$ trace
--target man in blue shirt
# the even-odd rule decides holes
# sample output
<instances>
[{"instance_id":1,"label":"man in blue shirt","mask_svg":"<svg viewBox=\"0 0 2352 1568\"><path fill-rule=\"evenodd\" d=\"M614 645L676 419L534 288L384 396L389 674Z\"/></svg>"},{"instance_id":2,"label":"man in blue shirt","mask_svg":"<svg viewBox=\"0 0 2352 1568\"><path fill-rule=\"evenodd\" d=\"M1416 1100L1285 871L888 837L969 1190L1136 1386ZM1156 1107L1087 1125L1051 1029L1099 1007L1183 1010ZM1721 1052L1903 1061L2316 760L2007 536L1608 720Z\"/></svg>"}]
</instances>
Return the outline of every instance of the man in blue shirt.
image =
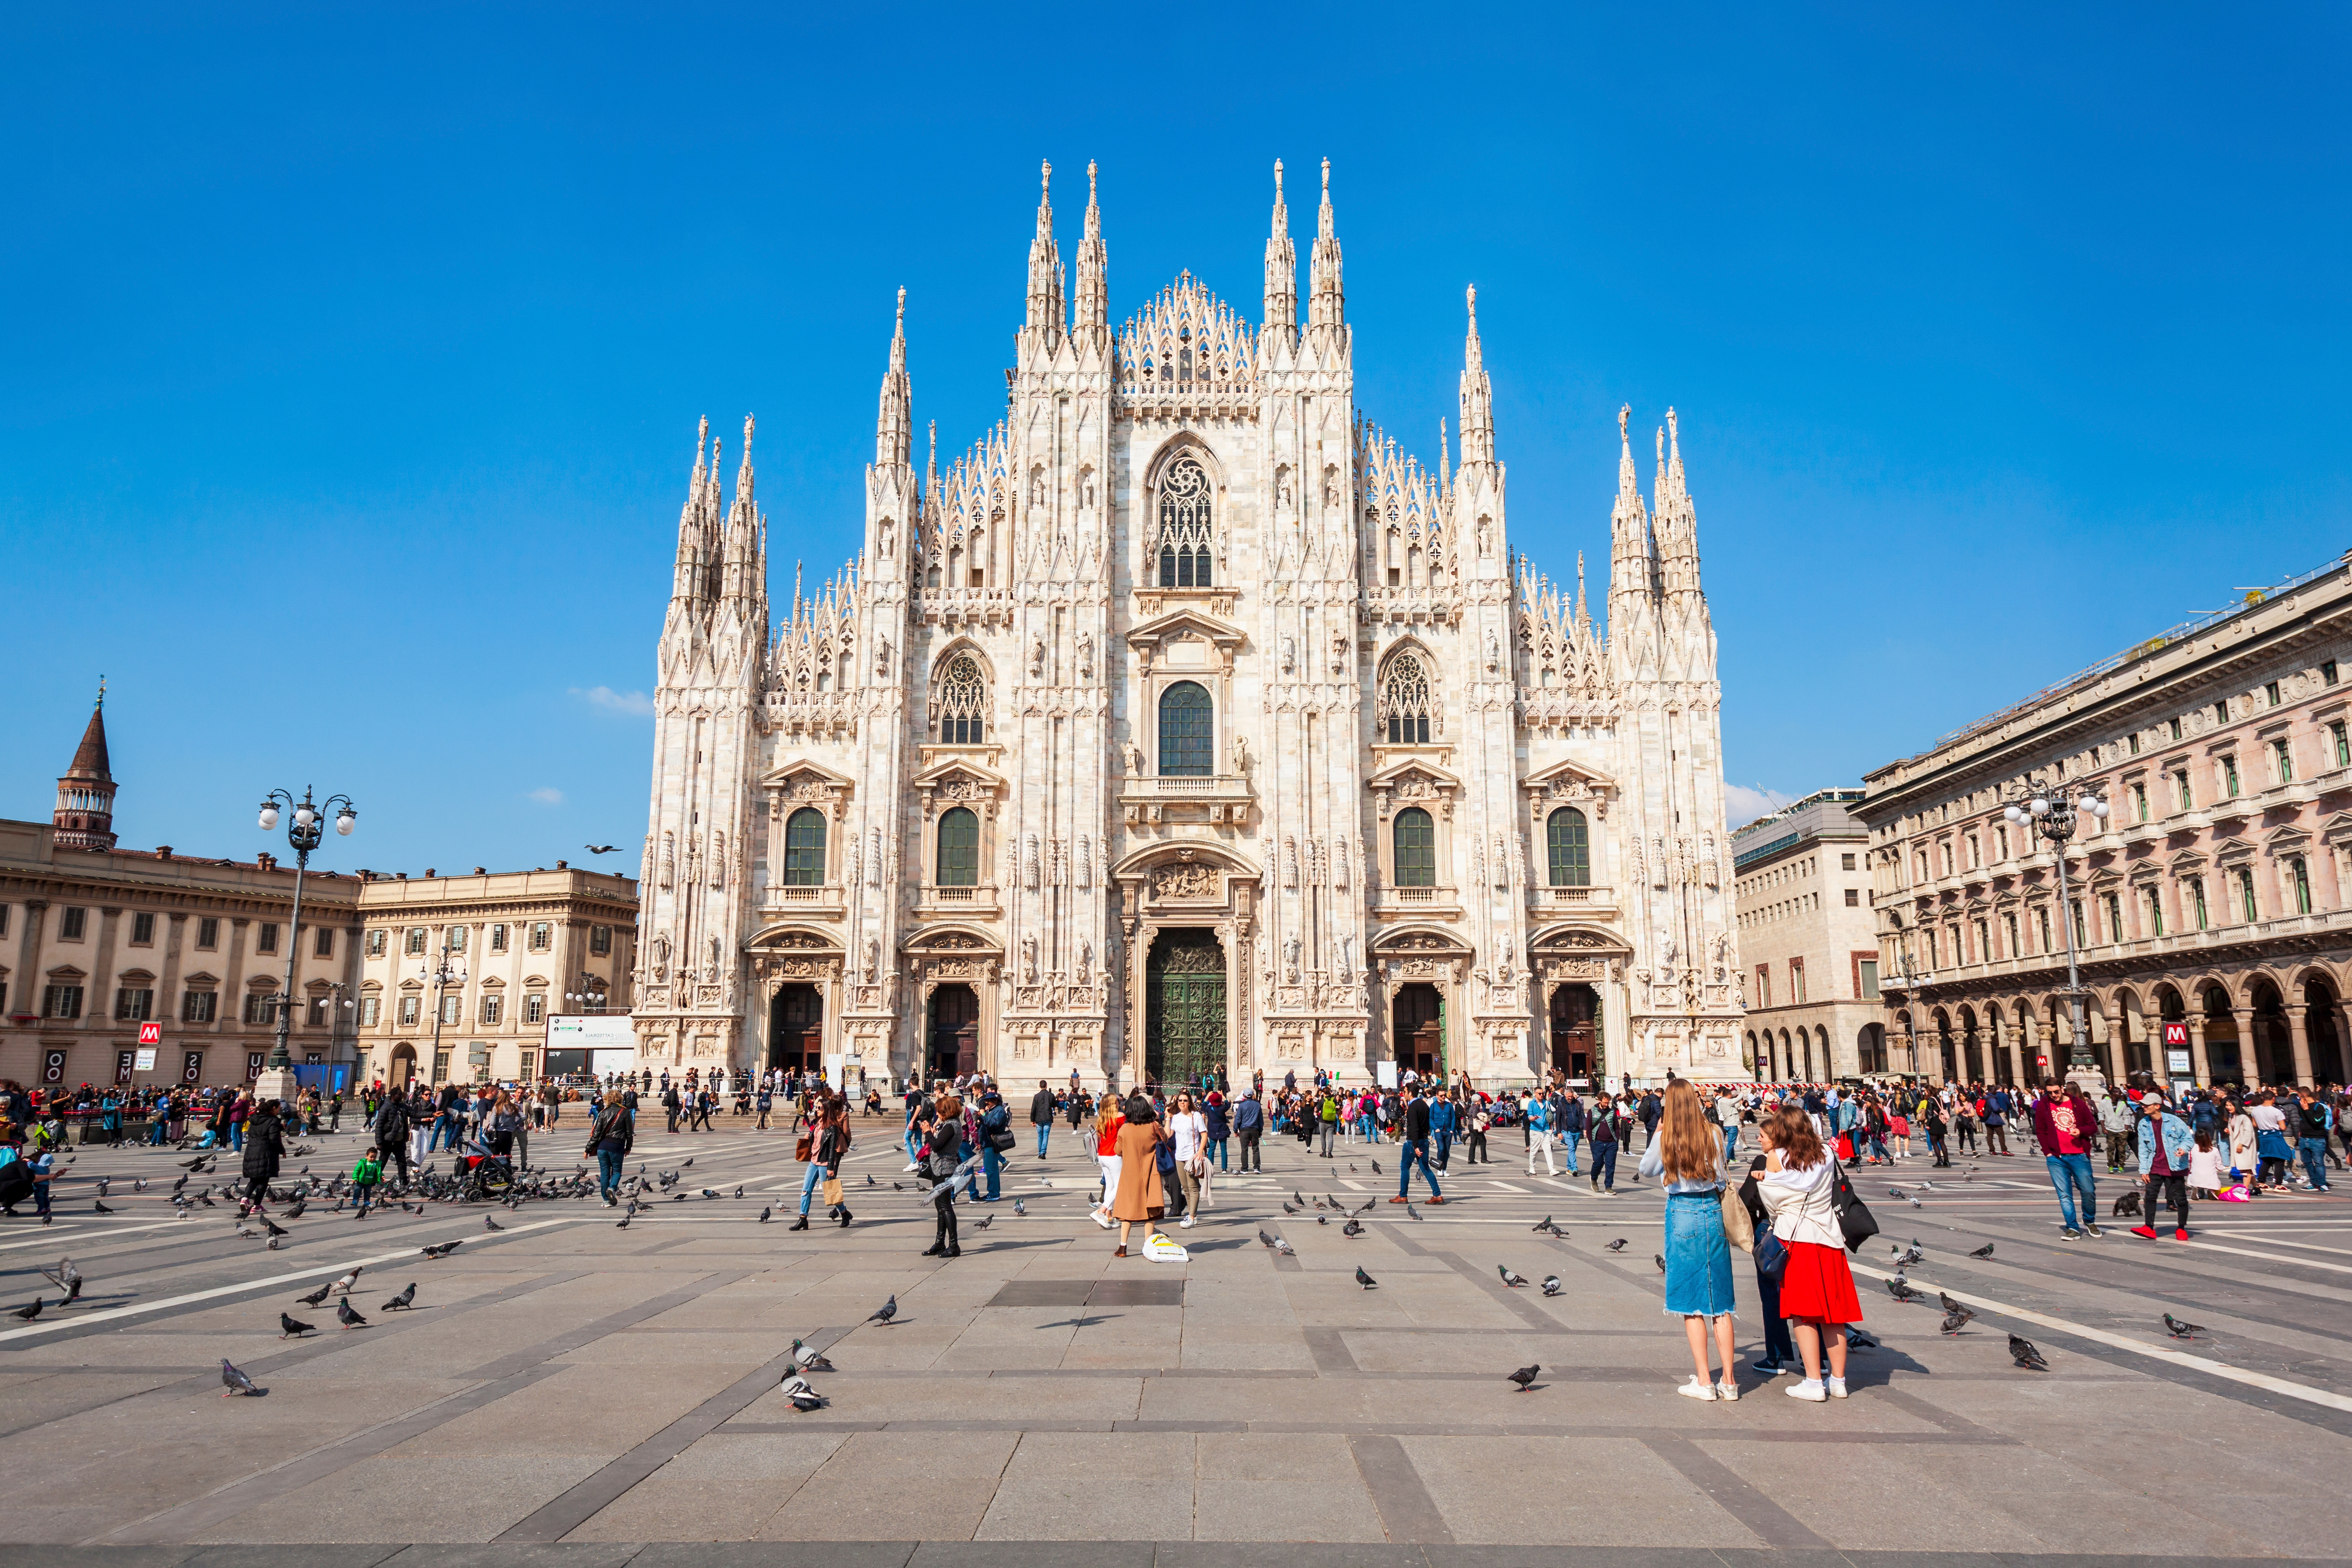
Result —
<instances>
[{"instance_id":1,"label":"man in blue shirt","mask_svg":"<svg viewBox=\"0 0 2352 1568\"><path fill-rule=\"evenodd\" d=\"M1586 1112L1580 1095L1563 1089L1554 1095L1552 1118L1555 1138L1565 1158L1566 1173L1571 1177L1579 1173L1578 1151L1586 1125Z\"/></svg>"},{"instance_id":2,"label":"man in blue shirt","mask_svg":"<svg viewBox=\"0 0 2352 1568\"><path fill-rule=\"evenodd\" d=\"M1547 1176L1559 1174L1553 1157L1552 1108L1549 1100L1540 1093L1531 1094L1526 1106L1528 1146L1527 1175L1535 1175L1535 1162L1539 1152L1544 1162Z\"/></svg>"},{"instance_id":3,"label":"man in blue shirt","mask_svg":"<svg viewBox=\"0 0 2352 1568\"><path fill-rule=\"evenodd\" d=\"M1441 1172L1445 1171L1455 1128L1455 1106L1451 1098L1437 1095L1429 1101L1429 1127L1435 1152L1434 1166Z\"/></svg>"},{"instance_id":4,"label":"man in blue shirt","mask_svg":"<svg viewBox=\"0 0 2352 1568\"><path fill-rule=\"evenodd\" d=\"M2007 1089L1996 1086L1986 1096L1984 1119L1987 1157L1996 1154L2010 1156L2006 1140L2006 1125L2011 1108L2011 1101Z\"/></svg>"}]
</instances>

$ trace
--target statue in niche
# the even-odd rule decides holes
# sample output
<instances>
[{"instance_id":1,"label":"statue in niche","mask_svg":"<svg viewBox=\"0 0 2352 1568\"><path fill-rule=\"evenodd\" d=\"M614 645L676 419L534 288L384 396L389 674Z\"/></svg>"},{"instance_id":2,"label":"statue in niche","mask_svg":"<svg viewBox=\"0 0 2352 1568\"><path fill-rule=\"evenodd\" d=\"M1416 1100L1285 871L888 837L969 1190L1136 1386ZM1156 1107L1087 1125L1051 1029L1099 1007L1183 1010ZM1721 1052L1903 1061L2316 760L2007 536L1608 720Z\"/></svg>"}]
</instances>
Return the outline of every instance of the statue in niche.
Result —
<instances>
[{"instance_id":1,"label":"statue in niche","mask_svg":"<svg viewBox=\"0 0 2352 1568\"><path fill-rule=\"evenodd\" d=\"M666 978L671 950L670 939L666 932L656 932L653 945L653 978L658 983Z\"/></svg>"},{"instance_id":2,"label":"statue in niche","mask_svg":"<svg viewBox=\"0 0 2352 1568\"><path fill-rule=\"evenodd\" d=\"M1139 778L1144 775L1144 757L1141 748L1133 742L1129 742L1122 744L1127 772L1129 776Z\"/></svg>"},{"instance_id":3,"label":"statue in niche","mask_svg":"<svg viewBox=\"0 0 2352 1568\"><path fill-rule=\"evenodd\" d=\"M887 677L890 671L890 644L887 635L877 635L876 646L877 655L876 668L877 675Z\"/></svg>"},{"instance_id":4,"label":"statue in niche","mask_svg":"<svg viewBox=\"0 0 2352 1568\"><path fill-rule=\"evenodd\" d=\"M1077 676L1082 681L1090 675L1094 648L1094 640L1091 631L1081 630L1077 639Z\"/></svg>"},{"instance_id":5,"label":"statue in niche","mask_svg":"<svg viewBox=\"0 0 2352 1568\"><path fill-rule=\"evenodd\" d=\"M1037 980L1037 942L1034 933L1025 933L1022 940L1023 967L1023 979L1024 984L1034 984Z\"/></svg>"},{"instance_id":6,"label":"statue in niche","mask_svg":"<svg viewBox=\"0 0 2352 1568\"><path fill-rule=\"evenodd\" d=\"M1299 963L1301 944L1298 938L1294 935L1286 939L1283 945L1284 964L1286 983L1296 984L1299 979Z\"/></svg>"},{"instance_id":7,"label":"statue in niche","mask_svg":"<svg viewBox=\"0 0 2352 1568\"><path fill-rule=\"evenodd\" d=\"M866 942L865 960L865 979L867 985L878 984L879 967L879 940L869 936Z\"/></svg>"},{"instance_id":8,"label":"statue in niche","mask_svg":"<svg viewBox=\"0 0 2352 1568\"><path fill-rule=\"evenodd\" d=\"M1079 946L1076 972L1076 984L1081 986L1088 985L1091 981L1091 971L1094 951L1090 941L1082 940Z\"/></svg>"},{"instance_id":9,"label":"statue in niche","mask_svg":"<svg viewBox=\"0 0 2352 1568\"><path fill-rule=\"evenodd\" d=\"M1244 775L1249 772L1250 757L1247 737L1236 734L1233 742L1233 759L1236 773Z\"/></svg>"},{"instance_id":10,"label":"statue in niche","mask_svg":"<svg viewBox=\"0 0 2352 1568\"><path fill-rule=\"evenodd\" d=\"M1045 645L1042 634L1033 634L1029 659L1029 672L1033 679L1042 678L1045 658Z\"/></svg>"},{"instance_id":11,"label":"statue in niche","mask_svg":"<svg viewBox=\"0 0 2352 1568\"><path fill-rule=\"evenodd\" d=\"M1293 673L1296 668L1296 647L1295 639L1287 635L1281 638L1280 650L1280 665L1282 672L1286 674Z\"/></svg>"}]
</instances>

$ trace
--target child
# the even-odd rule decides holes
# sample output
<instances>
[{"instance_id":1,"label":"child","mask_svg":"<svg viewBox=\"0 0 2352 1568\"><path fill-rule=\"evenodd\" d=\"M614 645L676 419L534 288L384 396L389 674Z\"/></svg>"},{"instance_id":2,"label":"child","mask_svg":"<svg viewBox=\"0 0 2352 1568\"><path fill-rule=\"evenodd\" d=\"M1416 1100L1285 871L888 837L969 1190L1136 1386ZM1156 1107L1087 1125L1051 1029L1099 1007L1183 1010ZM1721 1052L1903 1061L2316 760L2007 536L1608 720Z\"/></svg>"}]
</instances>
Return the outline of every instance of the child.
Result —
<instances>
[{"instance_id":1,"label":"child","mask_svg":"<svg viewBox=\"0 0 2352 1568\"><path fill-rule=\"evenodd\" d=\"M351 1175L360 1212L364 1214L371 1206L375 1190L382 1181L381 1157L377 1151L371 1149L363 1151Z\"/></svg>"},{"instance_id":2,"label":"child","mask_svg":"<svg viewBox=\"0 0 2352 1568\"><path fill-rule=\"evenodd\" d=\"M34 1179L34 1197L40 1224L45 1226L52 1224L52 1184L56 1164L56 1155L53 1148L44 1141L37 1143L28 1162Z\"/></svg>"},{"instance_id":3,"label":"child","mask_svg":"<svg viewBox=\"0 0 2352 1568\"><path fill-rule=\"evenodd\" d=\"M2195 1133L2196 1147L2191 1155L2188 1184L2191 1198L2214 1199L2224 1184L2213 1131L2210 1127L2200 1127Z\"/></svg>"}]
</instances>

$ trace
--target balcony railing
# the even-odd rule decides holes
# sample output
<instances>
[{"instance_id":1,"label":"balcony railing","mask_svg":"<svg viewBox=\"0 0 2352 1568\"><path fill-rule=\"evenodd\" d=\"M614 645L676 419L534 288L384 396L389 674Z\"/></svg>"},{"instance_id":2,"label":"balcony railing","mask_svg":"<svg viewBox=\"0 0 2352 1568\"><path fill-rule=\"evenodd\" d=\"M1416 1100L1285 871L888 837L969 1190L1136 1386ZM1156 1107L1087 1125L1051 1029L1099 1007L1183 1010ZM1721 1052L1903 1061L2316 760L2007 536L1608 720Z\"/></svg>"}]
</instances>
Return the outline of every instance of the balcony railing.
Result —
<instances>
[{"instance_id":1,"label":"balcony railing","mask_svg":"<svg viewBox=\"0 0 2352 1568\"><path fill-rule=\"evenodd\" d=\"M1530 889L1531 900L1539 906L1591 906L1612 907L1616 903L1613 886L1587 884L1570 886L1538 886Z\"/></svg>"}]
</instances>

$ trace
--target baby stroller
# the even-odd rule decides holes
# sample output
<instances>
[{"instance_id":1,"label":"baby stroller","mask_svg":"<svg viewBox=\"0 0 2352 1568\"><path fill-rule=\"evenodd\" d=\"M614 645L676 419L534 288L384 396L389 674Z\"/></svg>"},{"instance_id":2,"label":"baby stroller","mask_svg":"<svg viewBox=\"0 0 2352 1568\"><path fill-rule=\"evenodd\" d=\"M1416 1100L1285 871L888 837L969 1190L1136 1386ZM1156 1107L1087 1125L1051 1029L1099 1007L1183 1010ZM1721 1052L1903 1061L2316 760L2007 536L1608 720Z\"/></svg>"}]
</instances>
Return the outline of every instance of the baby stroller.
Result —
<instances>
[{"instance_id":1,"label":"baby stroller","mask_svg":"<svg viewBox=\"0 0 2352 1568\"><path fill-rule=\"evenodd\" d=\"M486 1143L477 1141L459 1157L457 1177L464 1201L501 1201L509 1194L516 1181L516 1173L509 1159L492 1151Z\"/></svg>"}]
</instances>

